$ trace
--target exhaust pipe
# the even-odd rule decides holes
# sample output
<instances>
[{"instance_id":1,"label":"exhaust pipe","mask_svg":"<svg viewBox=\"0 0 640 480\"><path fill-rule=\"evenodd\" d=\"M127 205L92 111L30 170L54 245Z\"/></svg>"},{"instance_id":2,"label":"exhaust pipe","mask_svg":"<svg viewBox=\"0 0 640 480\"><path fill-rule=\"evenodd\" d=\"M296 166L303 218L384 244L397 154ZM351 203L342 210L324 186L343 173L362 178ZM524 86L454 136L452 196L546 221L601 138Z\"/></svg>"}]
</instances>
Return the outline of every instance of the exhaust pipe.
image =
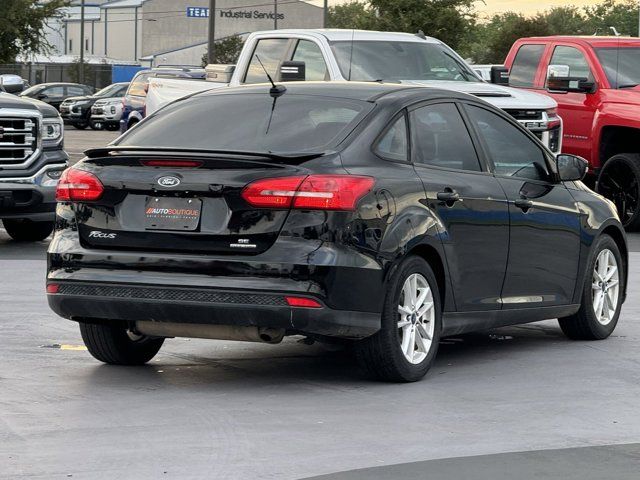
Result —
<instances>
[{"instance_id":1,"label":"exhaust pipe","mask_svg":"<svg viewBox=\"0 0 640 480\"><path fill-rule=\"evenodd\" d=\"M276 344L281 342L285 333L285 329L280 329L264 327L220 325L178 323L170 323L146 321L137 321L135 324L136 331L143 335L159 337L177 337L198 338L222 340L244 341Z\"/></svg>"}]
</instances>

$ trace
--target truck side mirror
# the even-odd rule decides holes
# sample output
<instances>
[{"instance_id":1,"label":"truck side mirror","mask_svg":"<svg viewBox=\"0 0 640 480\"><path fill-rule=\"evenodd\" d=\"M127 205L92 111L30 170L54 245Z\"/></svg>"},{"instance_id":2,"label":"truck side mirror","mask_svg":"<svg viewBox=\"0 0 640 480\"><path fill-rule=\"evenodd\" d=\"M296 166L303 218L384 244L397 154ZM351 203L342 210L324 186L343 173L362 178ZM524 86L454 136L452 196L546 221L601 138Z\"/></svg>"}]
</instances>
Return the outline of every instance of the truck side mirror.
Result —
<instances>
[{"instance_id":1,"label":"truck side mirror","mask_svg":"<svg viewBox=\"0 0 640 480\"><path fill-rule=\"evenodd\" d=\"M280 66L279 70L280 76L280 81L284 82L293 81L306 81L306 66L305 62L299 61L283 61Z\"/></svg>"},{"instance_id":2,"label":"truck side mirror","mask_svg":"<svg viewBox=\"0 0 640 480\"><path fill-rule=\"evenodd\" d=\"M570 67L567 65L549 65L547 71L547 90L554 92L561 92L590 93L594 93L596 89L596 84L588 79L579 77L572 77L570 74Z\"/></svg>"},{"instance_id":3,"label":"truck side mirror","mask_svg":"<svg viewBox=\"0 0 640 480\"><path fill-rule=\"evenodd\" d=\"M504 66L499 66L495 65L491 67L490 78L490 82L493 84L508 86L509 84L509 69Z\"/></svg>"},{"instance_id":4,"label":"truck side mirror","mask_svg":"<svg viewBox=\"0 0 640 480\"><path fill-rule=\"evenodd\" d=\"M577 156L565 154L559 154L556 158L559 176L561 181L579 181L584 178L588 171L589 164L584 158Z\"/></svg>"}]
</instances>

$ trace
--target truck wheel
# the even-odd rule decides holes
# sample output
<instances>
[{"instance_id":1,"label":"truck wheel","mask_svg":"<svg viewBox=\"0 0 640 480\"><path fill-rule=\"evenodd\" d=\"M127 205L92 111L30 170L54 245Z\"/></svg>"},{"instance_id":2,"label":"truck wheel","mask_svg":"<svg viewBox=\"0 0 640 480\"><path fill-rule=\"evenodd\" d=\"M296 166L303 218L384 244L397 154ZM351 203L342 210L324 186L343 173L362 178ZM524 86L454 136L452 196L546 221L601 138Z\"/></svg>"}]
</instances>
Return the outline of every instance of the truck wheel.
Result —
<instances>
[{"instance_id":1,"label":"truck wheel","mask_svg":"<svg viewBox=\"0 0 640 480\"><path fill-rule=\"evenodd\" d=\"M152 359L160 349L165 338L154 338L133 333L124 327L99 324L80 323L80 331L84 342L90 354L99 361L109 364L120 365L143 365Z\"/></svg>"},{"instance_id":2,"label":"truck wheel","mask_svg":"<svg viewBox=\"0 0 640 480\"><path fill-rule=\"evenodd\" d=\"M16 241L41 241L47 238L52 233L54 226L54 222L38 222L25 219L15 220L4 219L3 221L4 227L8 234Z\"/></svg>"},{"instance_id":3,"label":"truck wheel","mask_svg":"<svg viewBox=\"0 0 640 480\"><path fill-rule=\"evenodd\" d=\"M381 329L374 335L356 343L355 348L356 358L367 373L382 380L398 382L414 382L424 377L432 364L437 352L441 329L441 310L438 286L432 270L426 261L416 256L411 256L404 260L390 279L386 292L381 321Z\"/></svg>"},{"instance_id":4,"label":"truck wheel","mask_svg":"<svg viewBox=\"0 0 640 480\"><path fill-rule=\"evenodd\" d=\"M600 173L596 187L596 191L614 202L625 230L632 231L640 230L640 154L619 154L610 158L604 165Z\"/></svg>"},{"instance_id":5,"label":"truck wheel","mask_svg":"<svg viewBox=\"0 0 640 480\"><path fill-rule=\"evenodd\" d=\"M606 338L613 332L617 324L621 308L624 289L624 268L618 246L611 237L605 235L597 240L592 250L587 269L587 275L583 287L580 310L574 315L559 319L560 327L568 338L580 340L598 340Z\"/></svg>"}]
</instances>

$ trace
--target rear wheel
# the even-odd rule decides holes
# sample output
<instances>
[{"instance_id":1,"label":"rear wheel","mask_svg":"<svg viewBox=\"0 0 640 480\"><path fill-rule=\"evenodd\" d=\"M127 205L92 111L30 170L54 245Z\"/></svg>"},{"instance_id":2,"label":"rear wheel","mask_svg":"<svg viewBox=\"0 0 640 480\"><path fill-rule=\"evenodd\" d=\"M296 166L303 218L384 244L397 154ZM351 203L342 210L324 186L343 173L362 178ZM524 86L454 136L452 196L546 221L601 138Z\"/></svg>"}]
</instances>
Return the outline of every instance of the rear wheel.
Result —
<instances>
[{"instance_id":1,"label":"rear wheel","mask_svg":"<svg viewBox=\"0 0 640 480\"><path fill-rule=\"evenodd\" d=\"M356 355L361 366L370 374L383 380L401 382L414 382L424 377L432 364L437 352L441 329L441 311L438 287L434 274L428 263L419 257L410 256L401 264L391 278L386 292L381 322L381 330L374 335L356 343Z\"/></svg>"},{"instance_id":2,"label":"rear wheel","mask_svg":"<svg viewBox=\"0 0 640 480\"><path fill-rule=\"evenodd\" d=\"M25 219L12 220L6 219L2 221L5 229L11 238L17 241L41 241L47 238L52 233L54 226L54 222L38 222Z\"/></svg>"},{"instance_id":3,"label":"rear wheel","mask_svg":"<svg viewBox=\"0 0 640 480\"><path fill-rule=\"evenodd\" d=\"M613 201L626 230L633 231L640 229L640 154L620 154L612 157L604 164L597 183L597 192Z\"/></svg>"},{"instance_id":4,"label":"rear wheel","mask_svg":"<svg viewBox=\"0 0 640 480\"><path fill-rule=\"evenodd\" d=\"M583 290L580 310L575 315L559 319L559 323L562 330L570 339L597 340L607 338L614 330L618 322L622 301L624 276L622 259L617 245L611 237L606 235L598 239L593 249L587 269L587 276Z\"/></svg>"},{"instance_id":5,"label":"rear wheel","mask_svg":"<svg viewBox=\"0 0 640 480\"><path fill-rule=\"evenodd\" d=\"M141 365L149 361L155 356L162 346L164 339L139 335L124 327L100 324L80 323L80 329L83 340L90 354L96 359L105 363L119 365Z\"/></svg>"},{"instance_id":6,"label":"rear wheel","mask_svg":"<svg viewBox=\"0 0 640 480\"><path fill-rule=\"evenodd\" d=\"M89 125L92 130L103 130L104 128L104 123L100 121L98 121L90 120Z\"/></svg>"}]
</instances>

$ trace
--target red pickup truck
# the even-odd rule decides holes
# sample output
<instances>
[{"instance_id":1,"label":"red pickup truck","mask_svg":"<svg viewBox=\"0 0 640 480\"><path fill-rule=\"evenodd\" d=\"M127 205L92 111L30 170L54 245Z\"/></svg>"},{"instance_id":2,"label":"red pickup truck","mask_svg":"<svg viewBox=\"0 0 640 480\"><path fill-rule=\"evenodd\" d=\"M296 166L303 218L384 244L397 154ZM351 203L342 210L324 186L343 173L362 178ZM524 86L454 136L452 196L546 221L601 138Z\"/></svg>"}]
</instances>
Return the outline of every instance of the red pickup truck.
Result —
<instances>
[{"instance_id":1,"label":"red pickup truck","mask_svg":"<svg viewBox=\"0 0 640 480\"><path fill-rule=\"evenodd\" d=\"M588 160L590 167L588 183L600 193L615 203L623 223L628 230L640 230L640 39L621 37L589 37L554 36L520 39L512 47L504 63L509 71L509 86L547 94L557 101L559 114L564 120L563 152L581 156Z\"/></svg>"}]
</instances>

